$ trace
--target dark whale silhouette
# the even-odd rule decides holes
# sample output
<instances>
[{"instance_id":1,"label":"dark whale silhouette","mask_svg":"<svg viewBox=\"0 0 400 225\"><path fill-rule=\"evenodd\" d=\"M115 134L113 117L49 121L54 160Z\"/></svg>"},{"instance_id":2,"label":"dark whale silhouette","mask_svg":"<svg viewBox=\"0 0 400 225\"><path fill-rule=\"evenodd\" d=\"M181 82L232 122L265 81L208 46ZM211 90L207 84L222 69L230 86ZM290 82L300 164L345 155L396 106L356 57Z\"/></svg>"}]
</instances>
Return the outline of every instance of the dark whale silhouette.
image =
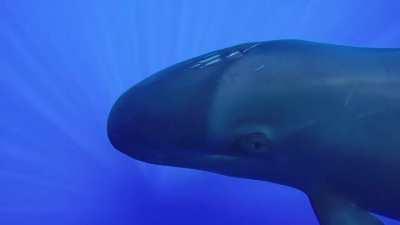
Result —
<instances>
[{"instance_id":1,"label":"dark whale silhouette","mask_svg":"<svg viewBox=\"0 0 400 225\"><path fill-rule=\"evenodd\" d=\"M151 163L204 170L231 176L270 181L300 189L308 195L321 225L361 225L383 224L369 212L400 219L400 56L400 49L380 49L349 47L293 40L280 40L267 42L247 43L220 50L182 62L157 73L134 86L121 96L112 108L108 123L108 136L114 147L133 158Z\"/></svg>"}]
</instances>

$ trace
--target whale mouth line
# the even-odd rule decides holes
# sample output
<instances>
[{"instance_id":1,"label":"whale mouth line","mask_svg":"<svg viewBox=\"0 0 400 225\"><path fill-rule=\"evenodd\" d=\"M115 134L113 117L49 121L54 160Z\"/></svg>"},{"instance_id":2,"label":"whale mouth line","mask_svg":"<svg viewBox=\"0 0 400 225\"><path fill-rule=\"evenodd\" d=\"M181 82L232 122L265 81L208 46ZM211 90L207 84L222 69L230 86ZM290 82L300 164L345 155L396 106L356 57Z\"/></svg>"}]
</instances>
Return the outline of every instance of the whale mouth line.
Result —
<instances>
[{"instance_id":1,"label":"whale mouth line","mask_svg":"<svg viewBox=\"0 0 400 225\"><path fill-rule=\"evenodd\" d=\"M176 151L178 150L169 151L166 148L164 152L160 149L148 149L146 150L135 151L135 153L129 154L129 152L123 152L126 154L138 160L147 162L148 163L156 164L160 165L181 166L189 164L195 164L200 165L203 163L216 165L217 163L220 164L232 162L236 161L241 160L240 155L232 155L217 153L206 151L196 151L186 150Z\"/></svg>"}]
</instances>

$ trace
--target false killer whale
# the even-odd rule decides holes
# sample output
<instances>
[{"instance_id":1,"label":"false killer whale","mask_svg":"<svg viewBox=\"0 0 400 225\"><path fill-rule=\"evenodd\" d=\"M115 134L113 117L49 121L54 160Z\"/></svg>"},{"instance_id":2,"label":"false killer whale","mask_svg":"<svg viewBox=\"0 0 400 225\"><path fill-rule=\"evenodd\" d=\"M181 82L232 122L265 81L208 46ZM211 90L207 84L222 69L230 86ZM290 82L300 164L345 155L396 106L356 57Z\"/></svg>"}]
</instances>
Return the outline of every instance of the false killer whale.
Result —
<instances>
[{"instance_id":1,"label":"false killer whale","mask_svg":"<svg viewBox=\"0 0 400 225\"><path fill-rule=\"evenodd\" d=\"M107 132L112 145L120 151L136 159L151 163L204 170L231 176L269 181L294 187L305 192L309 196L311 204L321 225L370 225L383 224L371 212L400 220L400 56L400 49L381 49L341 46L296 40L278 40L276 41L245 43L213 52L179 63L157 73L135 85L122 95L113 106L108 119Z\"/></svg>"}]
</instances>

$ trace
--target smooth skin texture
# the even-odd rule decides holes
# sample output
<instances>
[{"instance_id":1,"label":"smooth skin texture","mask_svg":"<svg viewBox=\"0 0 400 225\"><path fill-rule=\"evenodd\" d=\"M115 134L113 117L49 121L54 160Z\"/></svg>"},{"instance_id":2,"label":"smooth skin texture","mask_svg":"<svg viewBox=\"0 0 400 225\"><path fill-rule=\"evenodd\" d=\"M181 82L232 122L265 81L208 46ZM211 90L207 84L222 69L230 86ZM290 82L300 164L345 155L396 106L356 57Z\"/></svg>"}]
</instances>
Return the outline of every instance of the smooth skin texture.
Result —
<instances>
[{"instance_id":1,"label":"smooth skin texture","mask_svg":"<svg viewBox=\"0 0 400 225\"><path fill-rule=\"evenodd\" d=\"M396 49L377 49L349 47L294 40L273 41L243 44L213 52L175 65L157 73L134 86L120 97L113 107L108 120L108 135L113 146L122 152L136 159L151 163L203 170L231 176L269 181L298 188L308 194L316 215L322 225L372 225L383 224L369 212L376 213L396 219L400 219L400 140L397 136L400 132L400 51Z\"/></svg>"}]
</instances>

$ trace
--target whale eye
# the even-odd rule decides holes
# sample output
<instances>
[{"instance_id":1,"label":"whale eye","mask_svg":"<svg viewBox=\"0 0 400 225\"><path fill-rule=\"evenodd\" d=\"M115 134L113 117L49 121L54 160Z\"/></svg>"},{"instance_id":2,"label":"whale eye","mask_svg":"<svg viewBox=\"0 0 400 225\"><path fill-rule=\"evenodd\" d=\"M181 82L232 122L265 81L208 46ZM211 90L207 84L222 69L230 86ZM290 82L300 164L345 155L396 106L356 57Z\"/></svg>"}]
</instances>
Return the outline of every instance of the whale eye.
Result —
<instances>
[{"instance_id":1,"label":"whale eye","mask_svg":"<svg viewBox=\"0 0 400 225\"><path fill-rule=\"evenodd\" d=\"M267 138L265 134L260 132L254 132L256 133L251 133L240 136L237 140L235 145L241 152L250 153L261 153L269 151L271 147L271 141Z\"/></svg>"}]
</instances>

